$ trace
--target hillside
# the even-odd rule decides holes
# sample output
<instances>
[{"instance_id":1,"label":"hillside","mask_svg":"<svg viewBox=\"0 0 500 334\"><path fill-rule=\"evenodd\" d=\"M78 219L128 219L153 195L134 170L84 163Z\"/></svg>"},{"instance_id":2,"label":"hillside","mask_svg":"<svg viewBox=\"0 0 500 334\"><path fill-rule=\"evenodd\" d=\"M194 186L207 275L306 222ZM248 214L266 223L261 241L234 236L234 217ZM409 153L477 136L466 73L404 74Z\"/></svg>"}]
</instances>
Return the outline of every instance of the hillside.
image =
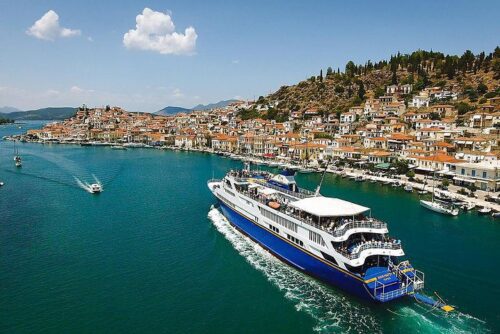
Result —
<instances>
[{"instance_id":1,"label":"hillside","mask_svg":"<svg viewBox=\"0 0 500 334\"><path fill-rule=\"evenodd\" d=\"M198 105L190 109L193 110L199 110L197 111L209 110L219 108L223 108L231 104L232 103L239 101L234 99L228 99L230 100L225 100L214 103L210 103L205 105L201 104Z\"/></svg>"},{"instance_id":2,"label":"hillside","mask_svg":"<svg viewBox=\"0 0 500 334\"><path fill-rule=\"evenodd\" d=\"M180 113L185 113L193 111L201 111L214 109L219 108L223 108L239 100L231 99L229 100L224 100L214 103L210 103L205 105L201 104L197 105L192 108L187 108L172 106L168 106L154 113L156 114L161 115L174 115Z\"/></svg>"},{"instance_id":3,"label":"hillside","mask_svg":"<svg viewBox=\"0 0 500 334\"><path fill-rule=\"evenodd\" d=\"M14 107L8 106L3 106L5 107L0 107L0 113L9 113L13 112L20 111L20 110Z\"/></svg>"},{"instance_id":4,"label":"hillside","mask_svg":"<svg viewBox=\"0 0 500 334\"><path fill-rule=\"evenodd\" d=\"M156 112L155 113L155 114L162 115L174 115L180 113L190 112L192 110L187 108L172 106L168 106Z\"/></svg>"},{"instance_id":5,"label":"hillside","mask_svg":"<svg viewBox=\"0 0 500 334\"><path fill-rule=\"evenodd\" d=\"M70 107L49 107L40 109L25 111L19 111L7 113L2 115L7 118L15 120L62 120L70 118L76 113L76 108Z\"/></svg>"},{"instance_id":6,"label":"hillside","mask_svg":"<svg viewBox=\"0 0 500 334\"><path fill-rule=\"evenodd\" d=\"M374 62L368 61L364 64L358 65L348 61L343 71L328 68L324 75L322 69L318 76L313 76L292 86L283 86L275 92L265 97L260 96L256 105L270 107L269 111L246 110L241 113L242 118L254 118L259 117L281 121L287 118L291 111L303 111L309 109L315 109L320 113L339 113L347 111L350 107L360 105L368 98L384 95L386 86L393 84L413 84L413 95L427 87L438 86L459 92L459 101L472 104L471 108L478 104L486 102L486 98L500 95L499 87L500 71L500 48L496 47L493 53L486 54L482 52L476 55L467 50L462 56L448 55L438 52L418 50L410 54L399 54L391 56L389 60ZM411 96L405 96L405 102L411 101Z\"/></svg>"}]
</instances>

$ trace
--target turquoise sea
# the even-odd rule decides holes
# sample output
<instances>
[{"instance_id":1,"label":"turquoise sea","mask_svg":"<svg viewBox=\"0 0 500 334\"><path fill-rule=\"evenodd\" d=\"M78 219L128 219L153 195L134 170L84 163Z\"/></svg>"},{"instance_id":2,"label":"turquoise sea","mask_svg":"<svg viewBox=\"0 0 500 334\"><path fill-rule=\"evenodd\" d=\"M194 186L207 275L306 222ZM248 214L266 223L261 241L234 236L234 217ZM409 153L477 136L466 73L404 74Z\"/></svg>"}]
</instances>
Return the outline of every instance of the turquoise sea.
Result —
<instances>
[{"instance_id":1,"label":"turquoise sea","mask_svg":"<svg viewBox=\"0 0 500 334\"><path fill-rule=\"evenodd\" d=\"M471 333L500 332L499 282L500 222L471 212L452 218L428 212L418 205L418 196L385 186L367 183L357 183L327 174L321 193L340 197L371 207L373 215L387 222L392 235L402 240L405 252L415 266L425 272L426 291L431 294L436 292L459 310L449 314L420 305L412 299L387 305L370 305L291 269L233 230L223 218L209 208L216 202L206 187L207 178L224 176L227 170L241 166L239 162L207 154L140 149L116 151L106 147L86 147L63 145L19 144L24 166L19 170L13 165L13 142L0 141L0 180L6 183L0 190L0 332L7 333L325 333ZM93 196L78 186L78 181L92 183L95 177L104 184L104 193ZM0 137L38 127L40 123L0 126ZM299 185L312 189L318 184L320 175L297 176Z\"/></svg>"}]
</instances>

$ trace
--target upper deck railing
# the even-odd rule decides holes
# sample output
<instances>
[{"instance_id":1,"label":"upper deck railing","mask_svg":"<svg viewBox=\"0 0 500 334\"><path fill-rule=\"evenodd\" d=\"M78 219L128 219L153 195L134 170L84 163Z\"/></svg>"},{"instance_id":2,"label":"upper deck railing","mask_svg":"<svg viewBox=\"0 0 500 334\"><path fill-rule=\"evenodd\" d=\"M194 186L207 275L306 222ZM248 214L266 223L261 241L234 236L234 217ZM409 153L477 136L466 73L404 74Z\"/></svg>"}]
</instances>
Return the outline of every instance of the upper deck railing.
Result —
<instances>
[{"instance_id":1,"label":"upper deck railing","mask_svg":"<svg viewBox=\"0 0 500 334\"><path fill-rule=\"evenodd\" d=\"M371 249L378 249L397 250L401 250L402 248L401 244L399 243L387 241L370 241L363 243L359 246L354 247L353 251L348 251L337 249L342 255L351 260L359 258L364 250Z\"/></svg>"},{"instance_id":2,"label":"upper deck railing","mask_svg":"<svg viewBox=\"0 0 500 334\"><path fill-rule=\"evenodd\" d=\"M342 236L349 230L360 228L381 229L387 229L387 224L377 220L371 219L364 221L356 221L345 224L336 229L335 229L330 233L335 237L340 237Z\"/></svg>"}]
</instances>

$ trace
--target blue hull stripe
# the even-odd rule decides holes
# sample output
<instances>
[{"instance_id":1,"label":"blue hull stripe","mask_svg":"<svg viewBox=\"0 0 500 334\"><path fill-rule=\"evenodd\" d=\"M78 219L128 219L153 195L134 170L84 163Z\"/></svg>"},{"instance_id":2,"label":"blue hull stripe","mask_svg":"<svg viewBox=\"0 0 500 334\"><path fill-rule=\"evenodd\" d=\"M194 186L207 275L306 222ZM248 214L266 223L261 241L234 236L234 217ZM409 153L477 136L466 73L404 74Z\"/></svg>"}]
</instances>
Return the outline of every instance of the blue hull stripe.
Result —
<instances>
[{"instance_id":1,"label":"blue hull stripe","mask_svg":"<svg viewBox=\"0 0 500 334\"><path fill-rule=\"evenodd\" d=\"M278 258L301 271L309 275L317 278L333 286L364 299L375 301L367 289L363 281L352 277L338 269L323 262L308 254L285 241L258 225L252 222L235 211L223 202L219 200L223 214L227 217L231 224L246 235L269 251Z\"/></svg>"}]
</instances>

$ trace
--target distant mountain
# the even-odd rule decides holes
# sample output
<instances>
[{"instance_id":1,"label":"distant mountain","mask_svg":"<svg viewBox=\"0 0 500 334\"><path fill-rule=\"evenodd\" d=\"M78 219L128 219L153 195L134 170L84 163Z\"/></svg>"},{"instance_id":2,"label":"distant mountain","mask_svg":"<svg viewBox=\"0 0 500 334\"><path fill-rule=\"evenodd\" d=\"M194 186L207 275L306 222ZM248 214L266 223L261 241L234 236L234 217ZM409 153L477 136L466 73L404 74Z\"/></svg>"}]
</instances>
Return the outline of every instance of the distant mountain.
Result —
<instances>
[{"instance_id":1,"label":"distant mountain","mask_svg":"<svg viewBox=\"0 0 500 334\"><path fill-rule=\"evenodd\" d=\"M75 115L77 109L73 107L49 107L40 109L24 111L18 111L7 113L3 115L7 118L17 120L62 120L67 119Z\"/></svg>"},{"instance_id":2,"label":"distant mountain","mask_svg":"<svg viewBox=\"0 0 500 334\"><path fill-rule=\"evenodd\" d=\"M155 113L155 114L162 115L174 115L180 113L190 112L192 110L187 108L172 106L168 106L156 112Z\"/></svg>"},{"instance_id":3,"label":"distant mountain","mask_svg":"<svg viewBox=\"0 0 500 334\"><path fill-rule=\"evenodd\" d=\"M172 106L168 106L156 112L155 113L155 114L162 115L174 115L180 113L186 113L194 111L208 110L216 108L223 108L234 102L239 101L234 99L229 99L231 100L225 100L214 103L206 104L207 105L200 104L190 109L181 107Z\"/></svg>"},{"instance_id":4,"label":"distant mountain","mask_svg":"<svg viewBox=\"0 0 500 334\"><path fill-rule=\"evenodd\" d=\"M200 104L192 108L192 110L208 110L216 108L223 108L231 104L232 103L236 102L239 100L231 99L229 100L225 100L214 103L206 104L207 105Z\"/></svg>"},{"instance_id":5,"label":"distant mountain","mask_svg":"<svg viewBox=\"0 0 500 334\"><path fill-rule=\"evenodd\" d=\"M5 107L0 107L0 113L9 113L13 112L20 111L20 110L14 107L8 106L3 106Z\"/></svg>"}]
</instances>

